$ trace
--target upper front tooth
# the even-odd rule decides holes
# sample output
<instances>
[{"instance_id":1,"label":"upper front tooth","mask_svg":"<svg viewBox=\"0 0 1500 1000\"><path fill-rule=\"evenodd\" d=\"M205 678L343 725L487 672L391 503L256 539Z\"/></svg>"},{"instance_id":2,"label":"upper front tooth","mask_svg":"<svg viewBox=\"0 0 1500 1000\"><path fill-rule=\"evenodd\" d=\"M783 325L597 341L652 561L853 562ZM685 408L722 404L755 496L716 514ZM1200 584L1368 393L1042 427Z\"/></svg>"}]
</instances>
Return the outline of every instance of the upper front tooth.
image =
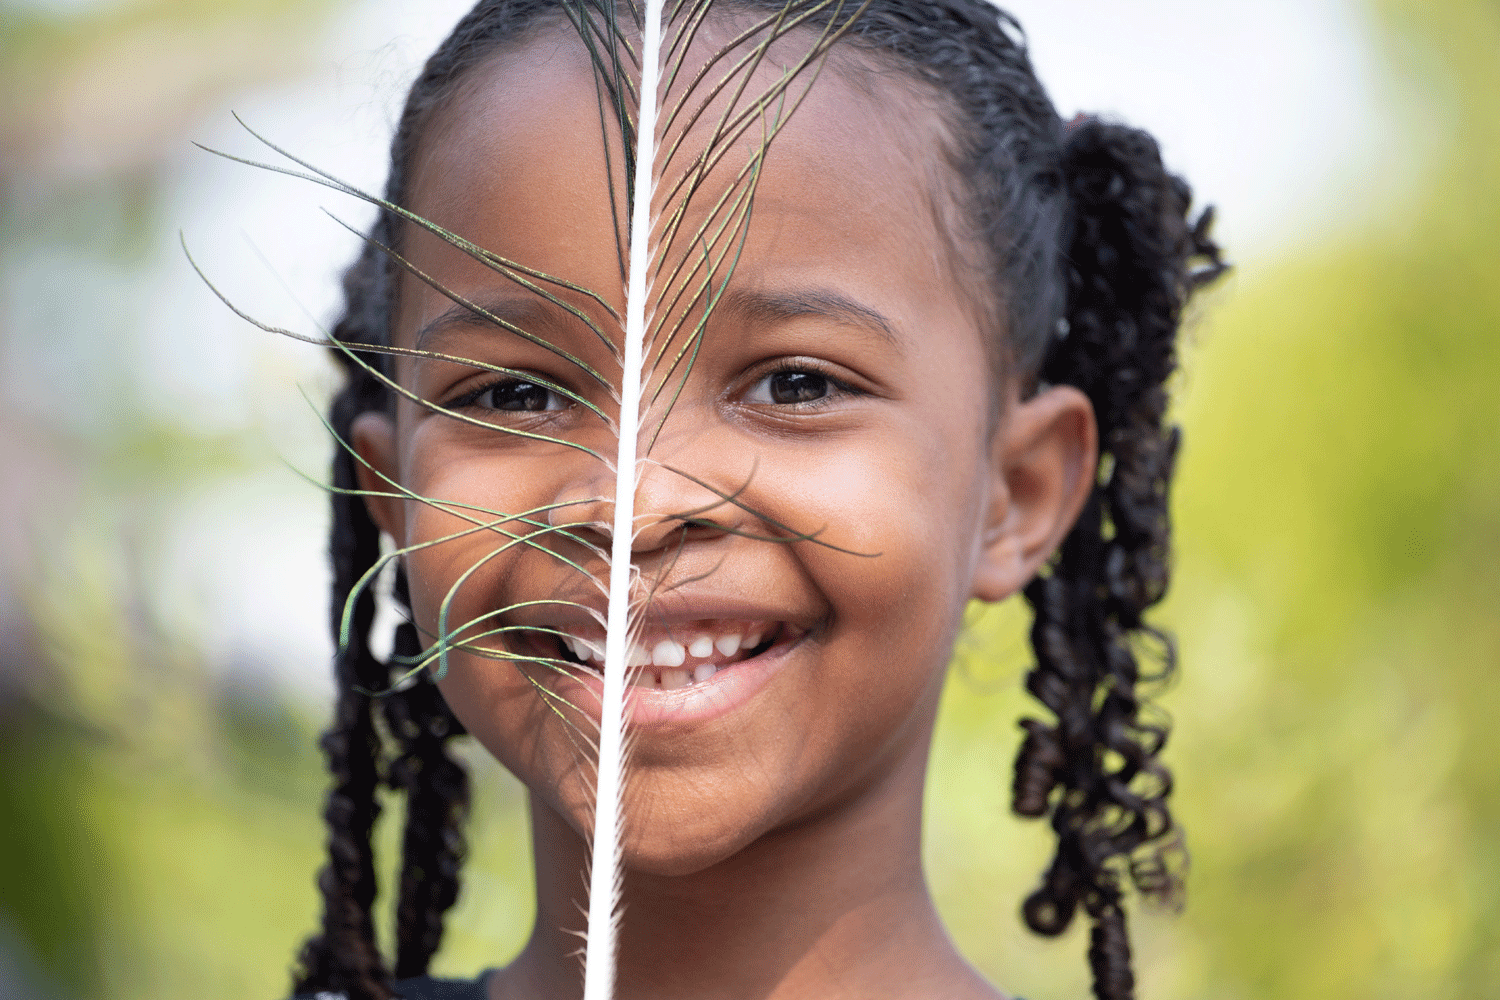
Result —
<instances>
[{"instance_id":1,"label":"upper front tooth","mask_svg":"<svg viewBox=\"0 0 1500 1000\"><path fill-rule=\"evenodd\" d=\"M741 643L741 637L737 634L732 634L719 637L714 644L720 653L725 656L732 656L739 651Z\"/></svg>"},{"instance_id":2,"label":"upper front tooth","mask_svg":"<svg viewBox=\"0 0 1500 1000\"><path fill-rule=\"evenodd\" d=\"M651 656L644 646L636 642L632 642L629 648L627 658L627 666L632 667L645 666L651 664Z\"/></svg>"},{"instance_id":3,"label":"upper front tooth","mask_svg":"<svg viewBox=\"0 0 1500 1000\"><path fill-rule=\"evenodd\" d=\"M761 633L755 632L745 638L744 646L749 649L753 649L761 643L762 639Z\"/></svg>"},{"instance_id":4,"label":"upper front tooth","mask_svg":"<svg viewBox=\"0 0 1500 1000\"><path fill-rule=\"evenodd\" d=\"M701 659L709 657L713 653L715 643L711 637L704 635L694 639L688 647L689 653L695 658Z\"/></svg>"},{"instance_id":5,"label":"upper front tooth","mask_svg":"<svg viewBox=\"0 0 1500 1000\"><path fill-rule=\"evenodd\" d=\"M652 651L652 662L655 666L680 667L686 660L684 646L670 639L664 639L657 643Z\"/></svg>"}]
</instances>

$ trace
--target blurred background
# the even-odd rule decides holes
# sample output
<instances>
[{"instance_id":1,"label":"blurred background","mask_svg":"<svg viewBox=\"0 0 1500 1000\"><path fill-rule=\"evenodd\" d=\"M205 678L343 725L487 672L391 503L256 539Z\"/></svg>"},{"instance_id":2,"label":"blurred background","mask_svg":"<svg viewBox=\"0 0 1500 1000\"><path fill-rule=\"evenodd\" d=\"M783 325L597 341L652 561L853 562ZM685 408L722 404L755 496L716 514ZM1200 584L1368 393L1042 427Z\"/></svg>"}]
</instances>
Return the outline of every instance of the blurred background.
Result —
<instances>
[{"instance_id":1,"label":"blurred background","mask_svg":"<svg viewBox=\"0 0 1500 1000\"><path fill-rule=\"evenodd\" d=\"M1143 998L1482 998L1500 996L1500 152L1500 5L1491 0L1274 0L1259 4L1023 0L1013 4L1061 111L1110 111L1153 130L1204 201L1220 205L1219 233L1238 269L1195 310L1178 387L1186 444L1178 486L1178 572L1161 620L1179 634L1184 669L1162 701L1178 721L1169 753L1193 858L1186 911L1136 919ZM251 328L224 308L191 270L182 245L226 293L267 321L315 335L336 304L336 277L355 244L325 212L362 226L369 214L335 193L218 158L191 143L260 158L269 154L235 119L349 181L376 189L403 87L465 5L451 0L0 0L0 995L54 1000L285 996L290 957L316 919L322 777L314 740L329 707L324 498L317 486L329 454L315 411L335 383L318 351ZM1046 861L1048 833L1007 813L1026 649L1019 608L976 612L945 700L928 799L932 883L961 947L1001 985L1037 1000L1088 995L1081 933L1048 943L1027 936L1015 912ZM466 884L436 970L462 976L507 960L529 931L531 885L521 794L499 767L472 753L479 791ZM393 814L381 830L391 858Z\"/></svg>"}]
</instances>

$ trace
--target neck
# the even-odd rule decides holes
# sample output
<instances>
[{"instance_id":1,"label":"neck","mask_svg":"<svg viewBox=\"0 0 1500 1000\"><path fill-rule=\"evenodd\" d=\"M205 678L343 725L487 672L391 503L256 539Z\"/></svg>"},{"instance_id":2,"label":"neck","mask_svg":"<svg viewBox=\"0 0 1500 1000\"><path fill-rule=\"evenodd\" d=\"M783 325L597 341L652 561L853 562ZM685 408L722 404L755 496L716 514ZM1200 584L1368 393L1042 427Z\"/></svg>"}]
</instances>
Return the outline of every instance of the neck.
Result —
<instances>
[{"instance_id":1,"label":"neck","mask_svg":"<svg viewBox=\"0 0 1500 1000\"><path fill-rule=\"evenodd\" d=\"M616 995L620 1000L694 998L777 1000L902 997L917 995L996 996L954 951L933 906L920 863L920 819L927 741L923 740L874 787L864 789L795 824L769 833L724 860L691 874L666 876L626 871ZM537 923L526 949L494 982L493 997L575 997L581 994L579 951L587 851L584 841L549 805L532 795L531 808L537 879Z\"/></svg>"}]
</instances>

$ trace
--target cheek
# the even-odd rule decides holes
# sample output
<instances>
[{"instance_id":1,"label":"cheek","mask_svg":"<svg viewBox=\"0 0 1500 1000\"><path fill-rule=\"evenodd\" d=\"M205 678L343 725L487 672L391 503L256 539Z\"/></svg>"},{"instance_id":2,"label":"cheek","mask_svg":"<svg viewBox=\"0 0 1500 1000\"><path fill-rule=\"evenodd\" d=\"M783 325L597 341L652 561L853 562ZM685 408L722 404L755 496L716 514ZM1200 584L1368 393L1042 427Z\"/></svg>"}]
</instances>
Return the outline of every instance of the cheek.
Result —
<instances>
[{"instance_id":1,"label":"cheek","mask_svg":"<svg viewBox=\"0 0 1500 1000\"><path fill-rule=\"evenodd\" d=\"M805 678L807 704L844 706L807 727L807 739L820 748L807 758L842 763L847 770L834 778L844 787L919 739L928 727L969 592L975 559L982 466L973 450L953 449L927 435L915 435L908 448L890 448L892 436L881 436L879 448L866 452L845 448L827 456L816 484L802 477L786 482L787 492L800 495L786 508L799 510L798 527L830 526L820 539L865 555L849 555L811 544L798 545L803 568L828 605L829 622L819 674Z\"/></svg>"},{"instance_id":2,"label":"cheek","mask_svg":"<svg viewBox=\"0 0 1500 1000\"><path fill-rule=\"evenodd\" d=\"M889 621L920 633L945 633L964 608L978 549L979 511L983 498L983 468L976 446L953 447L951 438L930 432L923 434L881 435L867 448L839 448L826 455L817 480L792 480L783 486L792 497L789 509L801 509L800 523L827 529L817 537L862 555L852 556L808 546L809 560L816 560L832 601L846 613L876 623Z\"/></svg>"},{"instance_id":3,"label":"cheek","mask_svg":"<svg viewBox=\"0 0 1500 1000\"><path fill-rule=\"evenodd\" d=\"M500 443L487 430L455 432L452 422L432 418L418 424L408 443L401 472L403 485L421 498L405 500L406 560L413 612L420 626L434 633L443 618L448 629L504 606L516 579L529 579L549 591L575 590L585 582L550 553L563 545L544 533L546 513L520 520L501 520L501 512L516 513L535 511L555 501L566 491L576 463L552 453L540 455ZM576 563L580 554L567 552Z\"/></svg>"},{"instance_id":4,"label":"cheek","mask_svg":"<svg viewBox=\"0 0 1500 1000\"><path fill-rule=\"evenodd\" d=\"M516 662L508 659L504 635L482 635L506 624L494 613L521 598L575 597L588 580L540 547L515 540L538 531L538 524L500 520L488 511L529 511L553 501L559 491L566 489L570 463L496 445L492 438L479 448L436 420L422 421L411 437L402 470L402 485L428 500L406 500L405 562L413 615L428 649L441 634L472 648L450 650L439 688L458 719L490 754L577 826L588 817L588 783L583 755L562 730L557 713Z\"/></svg>"}]
</instances>

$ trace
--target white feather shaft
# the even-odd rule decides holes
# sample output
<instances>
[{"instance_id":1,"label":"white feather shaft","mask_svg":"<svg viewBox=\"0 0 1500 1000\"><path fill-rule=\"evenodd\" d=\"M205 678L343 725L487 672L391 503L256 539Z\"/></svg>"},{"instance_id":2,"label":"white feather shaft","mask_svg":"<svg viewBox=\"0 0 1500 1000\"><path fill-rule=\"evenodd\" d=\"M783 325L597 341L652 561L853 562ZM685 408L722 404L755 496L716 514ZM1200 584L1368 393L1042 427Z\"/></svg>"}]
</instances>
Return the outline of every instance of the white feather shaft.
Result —
<instances>
[{"instance_id":1,"label":"white feather shaft","mask_svg":"<svg viewBox=\"0 0 1500 1000\"><path fill-rule=\"evenodd\" d=\"M646 0L642 44L640 102L638 111L631 220L614 519L611 551L603 684L585 963L584 1000L611 1000L614 986L620 857L620 813L622 802L624 755L624 713L638 439L646 332L657 100L659 82L663 0Z\"/></svg>"}]
</instances>

